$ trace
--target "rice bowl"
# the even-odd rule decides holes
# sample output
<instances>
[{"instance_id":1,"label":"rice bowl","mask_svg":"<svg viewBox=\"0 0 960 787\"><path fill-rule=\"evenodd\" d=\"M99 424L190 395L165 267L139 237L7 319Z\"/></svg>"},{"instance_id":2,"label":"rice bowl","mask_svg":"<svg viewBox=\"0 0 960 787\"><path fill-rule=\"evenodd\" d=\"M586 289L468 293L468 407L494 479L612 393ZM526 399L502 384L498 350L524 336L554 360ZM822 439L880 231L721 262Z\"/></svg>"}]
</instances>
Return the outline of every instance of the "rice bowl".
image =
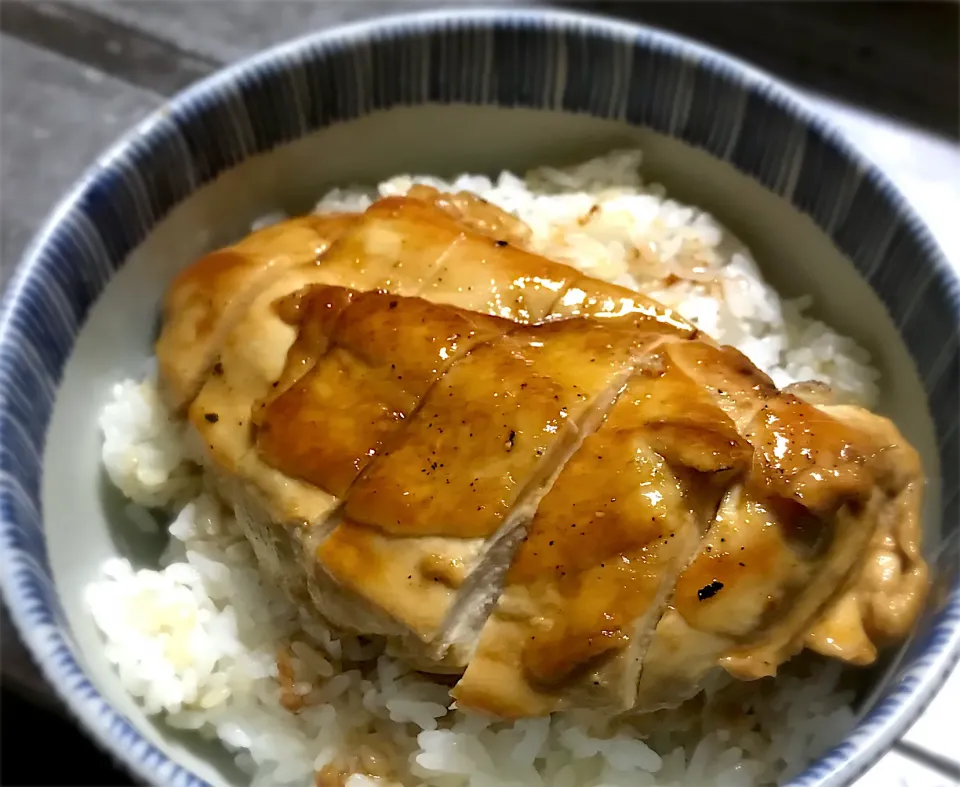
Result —
<instances>
[{"instance_id":1,"label":"rice bowl","mask_svg":"<svg viewBox=\"0 0 960 787\"><path fill-rule=\"evenodd\" d=\"M557 10L458 9L392 18L314 33L230 67L168 102L109 149L63 199L32 243L0 309L0 529L5 539L0 580L13 621L56 692L94 740L145 782L181 787L245 783L221 750L146 716L112 671L82 591L101 565L117 554L154 565L156 539L142 536L169 518L130 504L124 517L100 463L89 461L102 446L96 416L110 396L111 380L140 379L153 339L150 323L158 295L179 267L218 244L245 234L254 218L280 206L297 215L334 184L379 182L390 172L520 171L531 161L572 161L575 154L638 145L648 151L647 166L692 204L709 205L743 236L781 293L815 293L817 312L844 335L859 337L883 375L880 406L919 448L928 478L927 541L943 605L928 609L913 638L859 696L857 725L791 782L791 787L848 786L883 755L931 701L960 652L960 607L951 551L957 524L957 277L915 212L880 171L790 89L738 60L693 42L636 25Z\"/></svg>"},{"instance_id":2,"label":"rice bowl","mask_svg":"<svg viewBox=\"0 0 960 787\"><path fill-rule=\"evenodd\" d=\"M414 672L361 638L337 638L305 616L258 576L253 553L197 469L184 427L165 412L152 379L118 381L99 422L104 436L102 459L110 478L130 502L131 527L159 527L149 509L164 509L171 514L170 542L160 571L135 570L122 557L109 561L87 591L87 601L124 688L169 725L221 740L256 784L421 784L439 787L654 785L760 785L791 777L852 727L854 693L844 688L841 667L808 659L792 664L777 680L738 684L718 679L695 706L619 723L587 712L508 724L452 708L446 686ZM869 407L877 403L879 376L862 347L806 314L811 300L785 301L765 281L749 251L704 211L670 201L662 187L641 181L639 150L620 151L568 169L538 169L522 177L506 172L494 180L467 173L448 183L433 177L400 175L371 188L334 189L319 201L317 212L363 210L375 197L404 194L416 183L473 192L517 216L533 229L533 249L599 278L644 292L673 307L704 332L741 350L780 386L813 378L831 385L845 401Z\"/></svg>"}]
</instances>

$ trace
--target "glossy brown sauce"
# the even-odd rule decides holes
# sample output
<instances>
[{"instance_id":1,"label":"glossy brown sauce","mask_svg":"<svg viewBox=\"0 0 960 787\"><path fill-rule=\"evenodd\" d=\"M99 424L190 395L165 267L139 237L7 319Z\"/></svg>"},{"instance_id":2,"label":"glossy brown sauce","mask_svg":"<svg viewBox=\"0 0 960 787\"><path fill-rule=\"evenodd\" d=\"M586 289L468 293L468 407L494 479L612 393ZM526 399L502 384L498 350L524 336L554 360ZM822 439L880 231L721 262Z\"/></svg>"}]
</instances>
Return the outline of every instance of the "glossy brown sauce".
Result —
<instances>
[{"instance_id":1,"label":"glossy brown sauce","mask_svg":"<svg viewBox=\"0 0 960 787\"><path fill-rule=\"evenodd\" d=\"M751 453L722 412L660 351L654 351L614 405L601 429L585 440L542 502L508 574L507 586L524 586L541 603L541 618L531 627L522 662L534 680L548 685L560 681L592 659L629 642L638 617L657 614L659 601L699 537L721 494L720 479L747 470Z\"/></svg>"},{"instance_id":2,"label":"glossy brown sauce","mask_svg":"<svg viewBox=\"0 0 960 787\"><path fill-rule=\"evenodd\" d=\"M262 420L261 410L289 389L315 366L317 362L329 349L337 322L344 309L348 307L357 293L353 290L325 285L313 285L297 291L275 303L274 308L282 321L297 328L297 336L288 352L282 374L267 397L254 406L254 420L258 425Z\"/></svg>"},{"instance_id":3,"label":"glossy brown sauce","mask_svg":"<svg viewBox=\"0 0 960 787\"><path fill-rule=\"evenodd\" d=\"M874 479L866 462L874 447L858 431L836 420L815 407L788 394L766 401L744 435L757 451L757 478L769 493L795 501L811 511L824 515L830 515L841 505L852 500L863 500L872 488Z\"/></svg>"},{"instance_id":4,"label":"glossy brown sauce","mask_svg":"<svg viewBox=\"0 0 960 787\"><path fill-rule=\"evenodd\" d=\"M676 312L638 293L625 295L623 288L604 282L580 276L573 280L557 300L545 320L575 318L612 319L623 325L630 324L638 330L693 337L699 332Z\"/></svg>"},{"instance_id":5,"label":"glossy brown sauce","mask_svg":"<svg viewBox=\"0 0 960 787\"><path fill-rule=\"evenodd\" d=\"M257 449L267 463L289 475L303 479L338 497L344 494L364 467L380 450L417 402L405 392L393 386L391 378L382 370L371 370L342 348L335 348L320 360L309 373L289 390L268 405L262 415L257 433Z\"/></svg>"},{"instance_id":6,"label":"glossy brown sauce","mask_svg":"<svg viewBox=\"0 0 960 787\"><path fill-rule=\"evenodd\" d=\"M196 309L201 313L195 324L196 338L202 338L215 327L219 314L214 302L218 297L227 300L217 284L231 274L254 267L248 255L231 248L211 252L196 263L178 274L168 292L166 307L166 311Z\"/></svg>"},{"instance_id":7,"label":"glossy brown sauce","mask_svg":"<svg viewBox=\"0 0 960 787\"><path fill-rule=\"evenodd\" d=\"M346 511L351 518L397 535L485 536L495 532L523 490L543 472L543 465L551 451L570 439L574 423L627 366L631 347L613 344L611 334L600 325L569 322L519 328L502 338L478 347L453 366L425 397L424 402L396 444L364 474L348 497Z\"/></svg>"},{"instance_id":8,"label":"glossy brown sauce","mask_svg":"<svg viewBox=\"0 0 960 787\"><path fill-rule=\"evenodd\" d=\"M320 288L299 301L279 305L280 310L300 313L300 336L291 348L282 380L302 374L294 385L266 404L258 414L257 449L268 464L290 475L304 479L337 496L343 496L370 461L379 453L447 368L476 345L502 334L511 324L478 315L474 319L459 311L412 298L402 298L383 292L352 293L338 288Z\"/></svg>"}]
</instances>

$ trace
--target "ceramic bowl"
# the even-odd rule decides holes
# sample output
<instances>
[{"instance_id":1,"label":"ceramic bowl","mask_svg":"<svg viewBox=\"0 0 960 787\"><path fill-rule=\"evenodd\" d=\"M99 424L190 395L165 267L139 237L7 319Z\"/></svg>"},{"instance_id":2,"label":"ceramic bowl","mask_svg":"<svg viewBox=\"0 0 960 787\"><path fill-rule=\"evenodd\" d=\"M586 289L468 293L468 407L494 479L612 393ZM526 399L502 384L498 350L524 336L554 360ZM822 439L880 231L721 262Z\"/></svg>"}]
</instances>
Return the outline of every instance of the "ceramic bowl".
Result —
<instances>
[{"instance_id":1,"label":"ceramic bowl","mask_svg":"<svg viewBox=\"0 0 960 787\"><path fill-rule=\"evenodd\" d=\"M485 9L404 16L321 32L265 52L201 82L150 116L101 157L62 201L29 249L6 295L0 328L0 521L3 593L21 634L47 678L88 733L143 780L162 785L226 784L239 778L213 746L202 748L151 722L122 690L105 659L98 634L82 605L82 588L105 558L121 553L139 562L155 559L159 545L131 531L100 473L97 414L115 380L142 374L154 334L159 298L174 272L207 250L244 234L255 217L274 210L302 211L333 184L376 181L396 172L490 171L580 160L617 146L639 144L646 152L646 176L666 183L675 197L707 208L749 244L768 278L785 294L813 293L820 317L869 348L884 377L881 410L893 417L922 454L929 482L925 545L937 582L930 609L910 642L878 672L875 690L862 700L856 729L795 780L792 787L848 785L872 764L926 707L960 651L960 585L957 578L960 284L919 219L886 178L784 86L730 57L659 31L564 12Z\"/></svg>"}]
</instances>

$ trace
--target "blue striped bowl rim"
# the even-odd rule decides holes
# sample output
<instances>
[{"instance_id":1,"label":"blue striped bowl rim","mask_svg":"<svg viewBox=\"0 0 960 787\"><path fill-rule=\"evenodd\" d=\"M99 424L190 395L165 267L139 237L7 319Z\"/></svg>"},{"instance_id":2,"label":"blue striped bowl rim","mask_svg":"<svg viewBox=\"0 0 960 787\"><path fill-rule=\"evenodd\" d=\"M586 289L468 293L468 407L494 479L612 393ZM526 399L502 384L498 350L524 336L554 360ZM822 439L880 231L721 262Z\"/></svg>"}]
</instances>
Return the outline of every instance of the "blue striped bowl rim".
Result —
<instances>
[{"instance_id":1,"label":"blue striped bowl rim","mask_svg":"<svg viewBox=\"0 0 960 787\"><path fill-rule=\"evenodd\" d=\"M213 177L254 153L264 152L319 128L393 105L464 102L557 109L623 119L703 148L787 199L828 234L876 290L896 322L924 380L938 436L943 479L943 526L951 561L958 547L960 488L945 485L960 476L957 379L960 374L960 283L919 218L890 181L790 90L756 68L706 46L638 25L568 11L489 8L404 14L314 33L271 49L225 69L189 89L137 125L96 161L55 209L30 246L3 300L0 324L0 583L15 625L52 686L95 740L145 782L180 787L200 787L206 783L152 745L98 693L80 666L50 573L43 533L39 488L44 438L63 366L92 303L127 255L172 207ZM960 655L960 585L954 580L930 625L904 652L899 678L849 736L790 783L790 787L841 787L865 772L923 711ZM276 110L276 98L311 99L306 114L280 114L273 124L255 106ZM418 82L386 64L420 68L434 57L444 66ZM369 77L365 94L331 93L329 79L354 88L357 74ZM480 43L503 57L477 69ZM201 136L212 129L224 133L213 146ZM676 102L700 86L699 101ZM764 131L758 135L739 134L743 128ZM635 81L637 64L648 69Z\"/></svg>"}]
</instances>

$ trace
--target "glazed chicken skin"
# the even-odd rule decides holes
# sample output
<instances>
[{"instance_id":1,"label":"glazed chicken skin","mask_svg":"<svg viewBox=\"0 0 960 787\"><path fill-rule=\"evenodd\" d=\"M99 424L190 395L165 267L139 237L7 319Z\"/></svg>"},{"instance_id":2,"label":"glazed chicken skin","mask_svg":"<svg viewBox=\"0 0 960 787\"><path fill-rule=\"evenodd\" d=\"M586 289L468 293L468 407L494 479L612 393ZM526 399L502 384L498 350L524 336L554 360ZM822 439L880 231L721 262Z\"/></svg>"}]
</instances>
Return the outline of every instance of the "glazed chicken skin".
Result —
<instances>
[{"instance_id":1,"label":"glazed chicken skin","mask_svg":"<svg viewBox=\"0 0 960 787\"><path fill-rule=\"evenodd\" d=\"M880 647L907 634L924 603L928 577L919 549L922 472L915 452L888 420L858 408L831 406L812 385L783 393L737 350L718 346L665 306L526 251L527 227L476 198L418 187L406 197L381 199L362 214L307 217L276 225L195 263L175 280L167 296L157 349L162 391L172 409L185 413L218 493L234 510L266 576L335 630L384 637L390 650L423 671L460 675L452 693L460 707L515 718L580 707L643 712L678 705L698 693L711 673L721 669L742 680L767 676L804 647L855 664L871 664Z\"/></svg>"}]
</instances>

